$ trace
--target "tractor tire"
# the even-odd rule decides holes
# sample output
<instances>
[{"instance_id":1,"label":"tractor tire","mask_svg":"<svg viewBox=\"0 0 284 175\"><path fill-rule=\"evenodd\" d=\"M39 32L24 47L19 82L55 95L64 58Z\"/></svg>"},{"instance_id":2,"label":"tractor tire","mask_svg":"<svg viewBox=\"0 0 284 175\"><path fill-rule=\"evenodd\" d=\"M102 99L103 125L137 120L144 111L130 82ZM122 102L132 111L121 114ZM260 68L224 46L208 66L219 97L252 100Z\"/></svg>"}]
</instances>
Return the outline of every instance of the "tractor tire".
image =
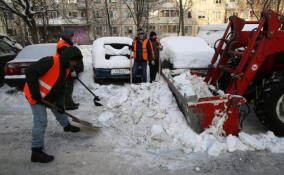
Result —
<instances>
[{"instance_id":1,"label":"tractor tire","mask_svg":"<svg viewBox=\"0 0 284 175\"><path fill-rule=\"evenodd\" d=\"M280 136L284 136L284 75L282 72L281 74L277 73L278 74L275 74L269 78L264 80L262 85L259 89L255 98L254 103L255 112L262 123L269 129L275 133L273 134Z\"/></svg>"}]
</instances>

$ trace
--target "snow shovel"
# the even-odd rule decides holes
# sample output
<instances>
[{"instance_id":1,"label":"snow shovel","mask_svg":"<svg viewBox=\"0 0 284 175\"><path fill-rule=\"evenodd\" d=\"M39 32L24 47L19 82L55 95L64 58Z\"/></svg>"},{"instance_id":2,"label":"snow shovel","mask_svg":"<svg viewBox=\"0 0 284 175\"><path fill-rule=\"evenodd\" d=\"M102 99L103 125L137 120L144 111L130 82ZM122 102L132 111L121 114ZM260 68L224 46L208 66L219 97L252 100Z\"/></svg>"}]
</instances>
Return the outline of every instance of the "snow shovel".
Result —
<instances>
[{"instance_id":1,"label":"snow shovel","mask_svg":"<svg viewBox=\"0 0 284 175\"><path fill-rule=\"evenodd\" d=\"M81 120L74 116L66 112L64 112L64 114L73 119L71 120L73 121L80 124L88 127L97 128L102 128L102 126L98 125L96 125L96 126L91 123L87 122L88 121ZM59 108L55 105L43 99L42 98L41 102L48 106L50 108L57 110L57 111L61 109Z\"/></svg>"},{"instance_id":2,"label":"snow shovel","mask_svg":"<svg viewBox=\"0 0 284 175\"><path fill-rule=\"evenodd\" d=\"M132 85L132 61L131 57L132 53L132 50L130 50L130 82Z\"/></svg>"},{"instance_id":3,"label":"snow shovel","mask_svg":"<svg viewBox=\"0 0 284 175\"><path fill-rule=\"evenodd\" d=\"M93 99L95 105L98 106L104 106L100 103L96 101L100 101L99 97L94 94L81 80L77 77L78 81L91 93L94 97L94 101Z\"/></svg>"},{"instance_id":4,"label":"snow shovel","mask_svg":"<svg viewBox=\"0 0 284 175\"><path fill-rule=\"evenodd\" d=\"M159 63L159 71L158 69L159 73L158 71L159 75L159 80L160 82L161 70L161 66L160 53L160 49L158 49L158 53L159 55L158 59Z\"/></svg>"}]
</instances>

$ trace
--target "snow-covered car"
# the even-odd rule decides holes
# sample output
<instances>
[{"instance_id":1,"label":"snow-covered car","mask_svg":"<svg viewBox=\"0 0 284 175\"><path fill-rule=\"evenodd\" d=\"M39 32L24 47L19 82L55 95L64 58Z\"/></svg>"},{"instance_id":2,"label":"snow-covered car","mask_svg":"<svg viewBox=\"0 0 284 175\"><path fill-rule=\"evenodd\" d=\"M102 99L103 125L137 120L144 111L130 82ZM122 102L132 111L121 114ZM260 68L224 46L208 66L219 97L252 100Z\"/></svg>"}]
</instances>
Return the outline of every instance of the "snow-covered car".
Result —
<instances>
[{"instance_id":1,"label":"snow-covered car","mask_svg":"<svg viewBox=\"0 0 284 175\"><path fill-rule=\"evenodd\" d=\"M163 51L161 52L161 56L163 63L167 59L170 63L170 68L177 69L201 68L205 68L209 65L214 54L214 49L208 46L208 45L202 38L196 37L166 37L162 39L161 38L161 43L163 46Z\"/></svg>"},{"instance_id":2,"label":"snow-covered car","mask_svg":"<svg viewBox=\"0 0 284 175\"><path fill-rule=\"evenodd\" d=\"M44 57L49 56L54 56L56 52L56 43L50 43L46 44L39 44L31 45L24 47L16 57L15 59L7 63L4 69L5 76L4 78L4 82L10 86L12 87L16 87L23 88L25 81L25 76L24 72L26 67Z\"/></svg>"},{"instance_id":3,"label":"snow-covered car","mask_svg":"<svg viewBox=\"0 0 284 175\"><path fill-rule=\"evenodd\" d=\"M132 45L132 39L127 37L103 37L94 41L92 51L93 66L94 76L95 81L99 81L102 79L122 79L129 78L130 72L130 63L129 54L130 56L129 46Z\"/></svg>"},{"instance_id":4,"label":"snow-covered car","mask_svg":"<svg viewBox=\"0 0 284 175\"><path fill-rule=\"evenodd\" d=\"M12 47L14 48L14 49L17 53L24 48L21 46L22 45L18 43L7 35L5 34L0 33L0 40L3 40L4 41Z\"/></svg>"},{"instance_id":5,"label":"snow-covered car","mask_svg":"<svg viewBox=\"0 0 284 175\"><path fill-rule=\"evenodd\" d=\"M17 53L17 51L14 47L10 46L7 42L1 39L0 40L0 86L2 86L4 82L4 68L7 62L11 61L12 60L16 57Z\"/></svg>"}]
</instances>

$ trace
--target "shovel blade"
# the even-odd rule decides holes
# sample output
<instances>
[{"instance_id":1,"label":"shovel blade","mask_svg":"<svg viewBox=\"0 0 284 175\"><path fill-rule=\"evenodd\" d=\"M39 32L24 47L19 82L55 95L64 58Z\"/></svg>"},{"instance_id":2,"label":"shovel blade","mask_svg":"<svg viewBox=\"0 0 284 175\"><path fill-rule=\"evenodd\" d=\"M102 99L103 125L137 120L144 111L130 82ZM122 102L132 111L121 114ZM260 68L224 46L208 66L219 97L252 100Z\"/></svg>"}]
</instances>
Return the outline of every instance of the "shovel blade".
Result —
<instances>
[{"instance_id":1,"label":"shovel blade","mask_svg":"<svg viewBox=\"0 0 284 175\"><path fill-rule=\"evenodd\" d=\"M189 103L188 108L188 112L187 119L190 123L192 128L198 133L201 133L204 129L209 128L217 122L215 121L222 122L221 126L226 135L232 134L233 135L237 135L240 129L239 124L239 106L246 102L245 98L235 95L227 95L225 96L216 96L204 98L200 98L197 103Z\"/></svg>"}]
</instances>

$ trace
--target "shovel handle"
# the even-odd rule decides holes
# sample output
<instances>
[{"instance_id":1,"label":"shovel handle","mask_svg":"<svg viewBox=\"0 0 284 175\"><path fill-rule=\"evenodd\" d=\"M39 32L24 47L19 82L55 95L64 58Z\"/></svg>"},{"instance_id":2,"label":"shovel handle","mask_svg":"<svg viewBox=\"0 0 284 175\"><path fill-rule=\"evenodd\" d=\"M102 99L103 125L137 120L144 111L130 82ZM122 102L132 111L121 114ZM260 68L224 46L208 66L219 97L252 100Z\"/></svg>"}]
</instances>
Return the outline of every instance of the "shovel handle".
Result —
<instances>
[{"instance_id":1,"label":"shovel handle","mask_svg":"<svg viewBox=\"0 0 284 175\"><path fill-rule=\"evenodd\" d=\"M83 82L77 77L77 79L89 92L96 98L97 98L99 97L95 95Z\"/></svg>"},{"instance_id":2,"label":"shovel handle","mask_svg":"<svg viewBox=\"0 0 284 175\"><path fill-rule=\"evenodd\" d=\"M85 121L83 121L72 115L66 112L64 112L64 114L71 118L72 118L73 121L89 127L93 127L94 126L90 123ZM55 105L51 103L46 100L43 99L40 101L49 107L54 109L58 111L61 110L60 108Z\"/></svg>"}]
</instances>

